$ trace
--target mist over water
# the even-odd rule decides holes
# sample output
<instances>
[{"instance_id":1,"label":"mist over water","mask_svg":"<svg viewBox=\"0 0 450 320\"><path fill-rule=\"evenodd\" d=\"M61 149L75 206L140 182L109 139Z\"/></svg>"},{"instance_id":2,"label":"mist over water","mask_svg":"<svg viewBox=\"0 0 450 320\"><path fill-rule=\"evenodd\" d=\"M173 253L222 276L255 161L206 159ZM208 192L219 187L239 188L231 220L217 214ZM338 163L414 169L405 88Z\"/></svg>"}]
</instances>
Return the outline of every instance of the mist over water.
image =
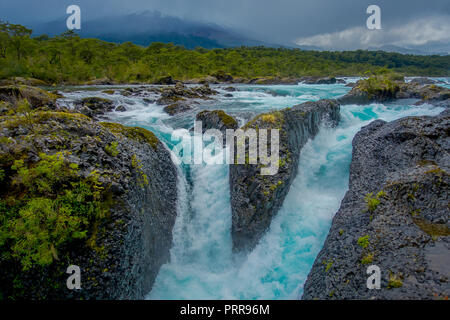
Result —
<instances>
[{"instance_id":1,"label":"mist over water","mask_svg":"<svg viewBox=\"0 0 450 320\"><path fill-rule=\"evenodd\" d=\"M425 105L417 106L396 103L387 105L375 104L364 106L350 105L341 107L341 123L335 128L322 127L317 136L305 145L300 156L299 171L280 210L273 220L270 228L253 251L247 255L232 255L230 192L227 165L183 165L179 167L178 193L179 197L177 220L173 232L173 243L170 262L162 266L151 291L147 299L297 299L301 297L303 285L315 259L325 240L333 218L347 189L352 148L351 143L355 134L365 125L376 119L391 121L405 116L426 115L436 115L444 109ZM204 109L221 109L237 117L242 124L250 117L259 113L292 106L305 101L336 97L350 90L343 85L251 86L241 85L232 97L218 96L218 101L210 102L197 106L193 112L172 118L162 112L162 106L144 104L139 98L126 98L116 95L113 99L122 99L127 108L127 112L111 114L112 120L128 125L141 126L153 131L170 149L175 144L169 139L174 129L191 127L196 113ZM93 96L93 92L75 91L66 93L67 102L80 97Z\"/></svg>"}]
</instances>

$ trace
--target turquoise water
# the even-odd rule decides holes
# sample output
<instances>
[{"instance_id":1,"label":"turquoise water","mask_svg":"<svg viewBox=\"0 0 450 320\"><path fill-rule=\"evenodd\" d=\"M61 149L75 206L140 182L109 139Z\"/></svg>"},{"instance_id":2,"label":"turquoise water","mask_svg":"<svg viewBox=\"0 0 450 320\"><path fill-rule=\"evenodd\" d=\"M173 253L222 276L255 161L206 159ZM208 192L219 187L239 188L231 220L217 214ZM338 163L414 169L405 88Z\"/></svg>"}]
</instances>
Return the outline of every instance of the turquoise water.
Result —
<instances>
[{"instance_id":1,"label":"turquoise water","mask_svg":"<svg viewBox=\"0 0 450 320\"><path fill-rule=\"evenodd\" d=\"M351 159L351 141L361 127L376 119L392 120L411 115L435 115L441 112L442 108L396 104L387 105L374 104L366 106L349 105L341 107L341 121L337 128L322 128L317 136L306 144L301 153L299 172L293 183L282 207L265 235L249 255L232 255L231 224L231 212L229 194L228 165L191 165L180 168L178 214L173 233L173 246L171 250L171 261L161 268L148 299L296 299L301 296L303 285L315 259L324 242L333 218L348 187L349 168ZM124 113L113 113L112 119L128 125L138 125L154 131L170 148L175 143L170 140L171 133L180 127L189 128L196 113L203 109L222 109L234 115L243 123L248 117L261 112L288 107L305 101L336 97L350 90L342 85L299 85L295 86L237 86L239 92L233 92L233 97L227 98L220 95L217 101L201 104L191 113L173 119L162 112L162 106L146 105L137 98L133 98L132 105L127 105L130 110ZM68 100L82 96L93 96L92 92L67 93ZM122 99L126 103L123 97L115 95L115 99Z\"/></svg>"}]
</instances>

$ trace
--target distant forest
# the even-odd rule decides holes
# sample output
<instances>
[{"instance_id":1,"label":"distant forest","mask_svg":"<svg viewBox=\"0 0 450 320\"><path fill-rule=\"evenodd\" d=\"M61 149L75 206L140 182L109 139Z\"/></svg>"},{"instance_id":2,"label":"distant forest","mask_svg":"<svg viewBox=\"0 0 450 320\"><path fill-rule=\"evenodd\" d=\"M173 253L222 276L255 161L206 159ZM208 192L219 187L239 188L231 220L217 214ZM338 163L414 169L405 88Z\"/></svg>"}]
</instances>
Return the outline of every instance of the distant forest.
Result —
<instances>
[{"instance_id":1,"label":"distant forest","mask_svg":"<svg viewBox=\"0 0 450 320\"><path fill-rule=\"evenodd\" d=\"M293 78L305 76L359 76L370 72L374 73L386 68L408 76L450 76L450 56L422 56L362 50L341 52L315 51L306 51L298 49L260 47L244 47L213 49L196 48L189 50L181 46L156 42L146 47L136 45L130 42L119 44L107 42L96 39L83 39L72 31L68 31L59 36L51 37L44 35L31 38L32 30L20 25L0 22L0 78L27 77L39 79L51 84L77 84L98 79L106 79L116 83L152 83L163 77L168 76L181 80L200 78L219 73L250 79L258 77L270 77Z\"/></svg>"}]
</instances>

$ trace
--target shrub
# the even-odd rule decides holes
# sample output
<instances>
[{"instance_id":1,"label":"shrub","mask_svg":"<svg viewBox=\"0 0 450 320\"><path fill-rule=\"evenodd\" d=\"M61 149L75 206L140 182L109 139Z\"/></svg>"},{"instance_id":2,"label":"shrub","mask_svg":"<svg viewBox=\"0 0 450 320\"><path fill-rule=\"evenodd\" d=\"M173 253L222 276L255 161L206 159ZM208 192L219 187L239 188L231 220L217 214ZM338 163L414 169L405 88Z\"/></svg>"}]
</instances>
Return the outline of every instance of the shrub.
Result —
<instances>
[{"instance_id":1,"label":"shrub","mask_svg":"<svg viewBox=\"0 0 450 320\"><path fill-rule=\"evenodd\" d=\"M376 195L374 198L373 193L369 193L364 197L364 201L366 202L367 207L367 211L372 212L374 212L380 203L380 201Z\"/></svg>"},{"instance_id":2,"label":"shrub","mask_svg":"<svg viewBox=\"0 0 450 320\"><path fill-rule=\"evenodd\" d=\"M67 162L62 152L51 155L39 153L40 161L33 165L26 165L23 160L16 160L11 167L12 171L11 186L4 200L0 202L0 232L0 245L4 257L15 259L21 263L23 270L27 270L34 266L46 266L58 259L58 249L73 240L86 238L91 224L95 221L104 218L107 210L102 202L103 188L97 179L99 175L94 172L87 178L81 178L78 174L78 168L76 164Z\"/></svg>"}]
</instances>

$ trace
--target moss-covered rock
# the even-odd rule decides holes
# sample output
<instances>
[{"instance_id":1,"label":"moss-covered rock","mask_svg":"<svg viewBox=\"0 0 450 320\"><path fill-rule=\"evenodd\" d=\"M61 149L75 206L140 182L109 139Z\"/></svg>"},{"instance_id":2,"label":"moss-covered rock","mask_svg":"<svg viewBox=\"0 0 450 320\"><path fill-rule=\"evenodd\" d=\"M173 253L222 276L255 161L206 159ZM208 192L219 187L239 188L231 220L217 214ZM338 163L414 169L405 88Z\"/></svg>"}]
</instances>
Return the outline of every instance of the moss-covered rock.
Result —
<instances>
[{"instance_id":1,"label":"moss-covered rock","mask_svg":"<svg viewBox=\"0 0 450 320\"><path fill-rule=\"evenodd\" d=\"M441 104L450 105L448 102L450 98L450 89L432 84L424 84L417 81L406 83L402 76L390 75L384 75L382 76L373 76L366 79L360 80L354 85L349 93L337 100L342 104L366 104L374 102L382 102L391 101L397 99L420 99L420 103L428 103Z\"/></svg>"},{"instance_id":2,"label":"moss-covered rock","mask_svg":"<svg viewBox=\"0 0 450 320\"><path fill-rule=\"evenodd\" d=\"M304 287L303 299L330 299L326 292L335 291L333 299L446 299L450 293L448 283L450 252L450 215L448 198L450 189L450 149L448 133L450 115L448 111L434 117L409 117L390 122L377 120L360 130L353 140L353 150L350 171L349 189L341 203L323 247L315 261ZM381 290L371 290L366 287L368 263L378 266L381 271ZM331 259L335 261L329 272L323 273L323 262Z\"/></svg>"},{"instance_id":3,"label":"moss-covered rock","mask_svg":"<svg viewBox=\"0 0 450 320\"><path fill-rule=\"evenodd\" d=\"M172 116L181 113L191 110L192 108L191 106L185 103L181 102L177 102L169 105L163 108L163 111Z\"/></svg>"},{"instance_id":4,"label":"moss-covered rock","mask_svg":"<svg viewBox=\"0 0 450 320\"><path fill-rule=\"evenodd\" d=\"M156 149L159 143L159 139L151 132L143 128L139 127L131 127L125 126L117 123L103 122L98 123L108 129L115 134L123 135L127 138L129 138L139 142L146 143L150 145L155 149Z\"/></svg>"},{"instance_id":5,"label":"moss-covered rock","mask_svg":"<svg viewBox=\"0 0 450 320\"><path fill-rule=\"evenodd\" d=\"M252 249L258 242L269 227L272 219L277 213L282 204L297 173L300 153L301 149L308 140L317 134L320 124L325 123L336 125L339 120L339 104L332 100L322 100L315 102L308 102L289 108L260 115L256 117L245 125L242 130L254 129L259 137L260 129L279 129L279 160L276 164L277 170L274 175L262 175L261 170L265 167L262 160L259 156L256 164L249 164L248 151L246 151L246 164L230 164L230 184L232 215L232 227L233 249L237 251ZM271 141L269 136L268 150L271 150Z\"/></svg>"},{"instance_id":6,"label":"moss-covered rock","mask_svg":"<svg viewBox=\"0 0 450 320\"><path fill-rule=\"evenodd\" d=\"M237 121L231 116L227 114L222 110L214 110L210 111L205 109L196 115L196 121L202 121L203 134L207 129L216 129L220 130L224 135L227 129L237 129L238 125Z\"/></svg>"},{"instance_id":7,"label":"moss-covered rock","mask_svg":"<svg viewBox=\"0 0 450 320\"><path fill-rule=\"evenodd\" d=\"M168 260L176 214L176 169L171 160L169 152L153 133L141 128L133 128L111 123L97 123L85 115L71 112L35 110L30 108L24 112L15 112L0 117L0 296L6 299L129 299L142 298L148 293L161 265ZM66 270L69 265L78 265L81 269L81 290L69 290L66 286L67 277Z\"/></svg>"},{"instance_id":8,"label":"moss-covered rock","mask_svg":"<svg viewBox=\"0 0 450 320\"><path fill-rule=\"evenodd\" d=\"M165 76L160 78L154 82L154 84L161 85L172 85L176 84L176 82L173 78L173 77L169 75L170 76Z\"/></svg>"},{"instance_id":9,"label":"moss-covered rock","mask_svg":"<svg viewBox=\"0 0 450 320\"><path fill-rule=\"evenodd\" d=\"M115 107L113 100L97 97L88 97L77 101L75 101L75 110L87 116L95 119L99 119L103 115L108 112L113 111Z\"/></svg>"},{"instance_id":10,"label":"moss-covered rock","mask_svg":"<svg viewBox=\"0 0 450 320\"><path fill-rule=\"evenodd\" d=\"M27 100L30 105L33 109L45 107L49 109L56 109L56 100L59 96L39 88L25 85L9 85L0 87L0 100L13 106L17 106L20 101Z\"/></svg>"},{"instance_id":11,"label":"moss-covered rock","mask_svg":"<svg viewBox=\"0 0 450 320\"><path fill-rule=\"evenodd\" d=\"M15 86L19 85L34 86L45 86L49 85L45 81L33 78L15 77L13 78L0 80L0 86L15 85Z\"/></svg>"}]
</instances>

